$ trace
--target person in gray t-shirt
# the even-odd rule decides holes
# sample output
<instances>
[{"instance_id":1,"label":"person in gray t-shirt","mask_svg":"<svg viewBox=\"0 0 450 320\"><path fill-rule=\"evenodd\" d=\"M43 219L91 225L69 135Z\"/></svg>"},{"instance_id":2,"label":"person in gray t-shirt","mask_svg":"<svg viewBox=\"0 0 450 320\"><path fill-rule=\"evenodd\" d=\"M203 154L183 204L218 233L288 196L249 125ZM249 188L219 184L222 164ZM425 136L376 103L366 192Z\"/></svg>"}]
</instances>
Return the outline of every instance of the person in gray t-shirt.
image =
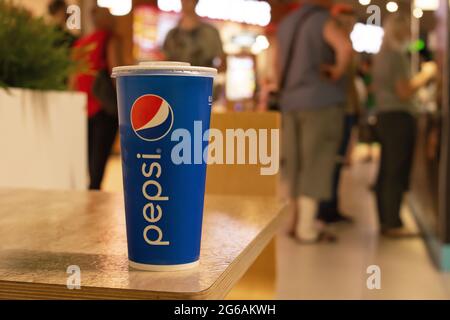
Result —
<instances>
[{"instance_id":1,"label":"person in gray t-shirt","mask_svg":"<svg viewBox=\"0 0 450 320\"><path fill-rule=\"evenodd\" d=\"M283 120L283 172L289 188L294 217L298 217L290 234L301 243L336 240L334 236L318 226L317 213L319 201L328 200L332 197L332 183L337 154L343 132L344 106L346 100L347 82L344 76L347 72L352 56L352 46L347 34L330 15L329 9L334 2L330 0L305 0L301 8L285 18L278 29L278 63L281 73L288 69L285 75L281 74L280 103ZM291 58L289 48L293 48Z\"/></svg>"},{"instance_id":2,"label":"person in gray t-shirt","mask_svg":"<svg viewBox=\"0 0 450 320\"><path fill-rule=\"evenodd\" d=\"M377 120L376 131L377 137L381 144L381 162L375 189L380 225L382 234L391 237L403 237L415 234L404 228L400 216L400 210L403 197L409 186L409 178L412 165L416 133L416 121L413 115L414 107L412 99L416 91L427 83L436 73L437 69L434 63L425 64L421 72L413 77L410 76L410 64L407 54L407 46L410 40L409 23L408 18L400 14L395 14L388 17L385 24L385 34L382 47L374 62L374 84L376 103Z\"/></svg>"},{"instance_id":3,"label":"person in gray t-shirt","mask_svg":"<svg viewBox=\"0 0 450 320\"><path fill-rule=\"evenodd\" d=\"M396 91L396 81L408 81L410 78L410 72L411 66L406 51L393 50L386 42L385 44L375 58L375 67L373 71L374 80L376 88L376 108L378 112L389 111L402 111L413 112L413 106L412 97L401 98Z\"/></svg>"},{"instance_id":4,"label":"person in gray t-shirt","mask_svg":"<svg viewBox=\"0 0 450 320\"><path fill-rule=\"evenodd\" d=\"M219 68L224 66L225 61L223 61L224 55L223 47L219 32L215 27L200 20L195 10L198 0L182 0L182 16L178 25L168 33L163 45L163 51L166 57L166 60L186 62L196 66L211 67Z\"/></svg>"}]
</instances>

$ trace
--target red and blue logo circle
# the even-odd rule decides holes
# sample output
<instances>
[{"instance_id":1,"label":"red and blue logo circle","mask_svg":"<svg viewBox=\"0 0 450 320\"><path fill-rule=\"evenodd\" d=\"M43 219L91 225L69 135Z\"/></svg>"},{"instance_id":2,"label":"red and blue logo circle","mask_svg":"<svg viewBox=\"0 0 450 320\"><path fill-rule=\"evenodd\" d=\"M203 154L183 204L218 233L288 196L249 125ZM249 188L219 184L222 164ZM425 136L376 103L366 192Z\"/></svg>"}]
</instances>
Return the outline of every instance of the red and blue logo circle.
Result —
<instances>
[{"instance_id":1,"label":"red and blue logo circle","mask_svg":"<svg viewBox=\"0 0 450 320\"><path fill-rule=\"evenodd\" d=\"M142 139L148 141L157 141L165 137L169 133L172 128L174 120L173 110L166 100L159 96L150 94L148 95L144 95L138 98L134 103L131 110L131 121L132 127L137 136Z\"/></svg>"}]
</instances>

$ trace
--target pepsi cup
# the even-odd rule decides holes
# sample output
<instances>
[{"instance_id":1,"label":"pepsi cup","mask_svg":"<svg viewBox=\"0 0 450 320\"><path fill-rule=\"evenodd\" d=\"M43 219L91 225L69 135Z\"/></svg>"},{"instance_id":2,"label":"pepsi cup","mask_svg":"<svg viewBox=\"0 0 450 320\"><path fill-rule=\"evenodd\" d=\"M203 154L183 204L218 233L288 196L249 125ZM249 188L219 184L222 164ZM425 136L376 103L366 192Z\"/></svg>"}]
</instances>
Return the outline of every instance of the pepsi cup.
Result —
<instances>
[{"instance_id":1,"label":"pepsi cup","mask_svg":"<svg viewBox=\"0 0 450 320\"><path fill-rule=\"evenodd\" d=\"M187 269L196 266L199 262L205 186L206 168L206 161L193 161L207 149L207 139L202 139L202 135L209 129L212 98L213 79L217 69L191 66L187 63L165 62L154 62L131 66L113 68L113 77L117 78L117 86L119 119L128 252L130 266L137 269L152 271L171 271ZM200 141L194 140L196 132L200 131Z\"/></svg>"}]
</instances>

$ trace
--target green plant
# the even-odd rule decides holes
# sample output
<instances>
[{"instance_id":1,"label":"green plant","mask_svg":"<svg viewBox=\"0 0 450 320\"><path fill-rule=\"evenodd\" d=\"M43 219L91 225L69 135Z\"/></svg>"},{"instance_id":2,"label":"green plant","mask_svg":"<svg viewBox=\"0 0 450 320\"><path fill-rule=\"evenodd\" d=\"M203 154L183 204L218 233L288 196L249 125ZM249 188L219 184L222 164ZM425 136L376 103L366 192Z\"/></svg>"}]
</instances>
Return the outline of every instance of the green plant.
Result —
<instances>
[{"instance_id":1,"label":"green plant","mask_svg":"<svg viewBox=\"0 0 450 320\"><path fill-rule=\"evenodd\" d=\"M10 1L0 0L0 87L18 87L43 90L62 90L66 88L66 81L71 72L76 68L70 57L70 51L67 45L62 44L64 35L61 31L48 24L41 18L33 17L29 12L22 8L14 6Z\"/></svg>"}]
</instances>

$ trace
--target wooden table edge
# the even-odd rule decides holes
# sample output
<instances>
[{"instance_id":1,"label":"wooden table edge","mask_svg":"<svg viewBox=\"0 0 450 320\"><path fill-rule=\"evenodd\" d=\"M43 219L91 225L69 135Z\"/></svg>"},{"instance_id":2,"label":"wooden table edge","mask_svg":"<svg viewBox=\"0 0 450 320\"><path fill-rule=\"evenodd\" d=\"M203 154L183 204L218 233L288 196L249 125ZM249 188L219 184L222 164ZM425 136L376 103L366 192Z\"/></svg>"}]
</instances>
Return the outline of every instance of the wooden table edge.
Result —
<instances>
[{"instance_id":1,"label":"wooden table edge","mask_svg":"<svg viewBox=\"0 0 450 320\"><path fill-rule=\"evenodd\" d=\"M287 207L285 205L276 217L268 224L268 229L258 234L239 256L230 264L216 281L208 288L204 290L196 292L183 292L177 293L162 291L152 291L128 289L107 288L82 286L80 290L70 290L64 285L59 284L31 283L16 281L4 281L0 280L0 299L74 299L78 300L99 299L147 299L160 300L164 299L175 300L188 300L223 299L244 274L260 254L274 236L288 213ZM227 274L233 270L238 273L238 277L232 277L233 281L227 282Z\"/></svg>"}]
</instances>

